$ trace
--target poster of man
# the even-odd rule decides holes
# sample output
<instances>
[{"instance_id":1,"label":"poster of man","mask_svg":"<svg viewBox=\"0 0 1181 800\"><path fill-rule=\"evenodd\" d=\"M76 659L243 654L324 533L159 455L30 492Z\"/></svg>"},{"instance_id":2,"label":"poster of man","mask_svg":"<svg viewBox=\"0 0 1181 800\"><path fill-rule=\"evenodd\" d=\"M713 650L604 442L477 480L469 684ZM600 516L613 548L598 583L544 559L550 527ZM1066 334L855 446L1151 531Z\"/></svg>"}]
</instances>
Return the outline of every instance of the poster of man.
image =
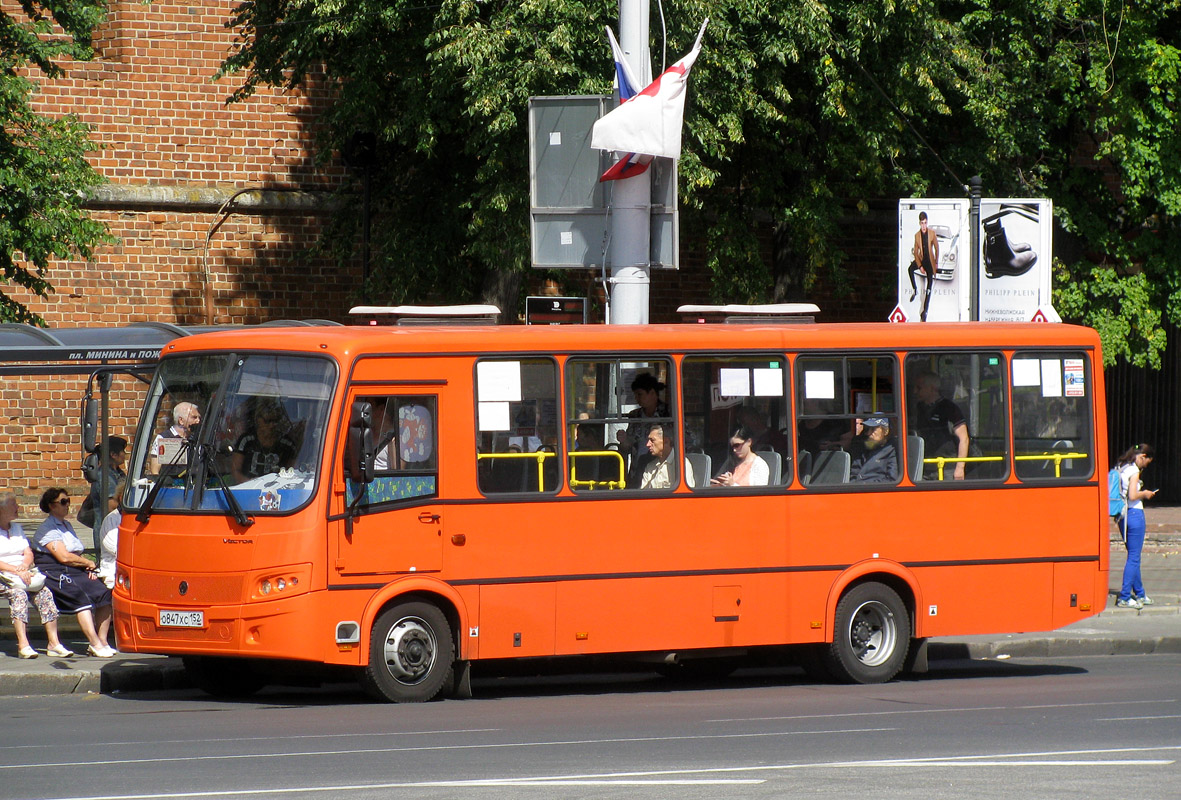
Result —
<instances>
[{"instance_id":1,"label":"poster of man","mask_svg":"<svg viewBox=\"0 0 1181 800\"><path fill-rule=\"evenodd\" d=\"M899 202L898 306L907 321L956 321L968 319L969 266L968 205L967 199L904 199Z\"/></svg>"}]
</instances>

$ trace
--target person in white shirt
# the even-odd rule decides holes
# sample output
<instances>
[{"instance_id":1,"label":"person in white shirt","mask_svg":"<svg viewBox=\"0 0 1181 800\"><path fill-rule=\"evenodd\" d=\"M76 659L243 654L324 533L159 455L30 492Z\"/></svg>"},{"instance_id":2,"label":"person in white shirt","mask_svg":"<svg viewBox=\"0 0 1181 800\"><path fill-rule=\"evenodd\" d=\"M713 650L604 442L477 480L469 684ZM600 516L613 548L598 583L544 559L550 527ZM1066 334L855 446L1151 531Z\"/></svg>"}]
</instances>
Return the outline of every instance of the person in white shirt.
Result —
<instances>
[{"instance_id":1,"label":"person in white shirt","mask_svg":"<svg viewBox=\"0 0 1181 800\"><path fill-rule=\"evenodd\" d=\"M20 585L0 579L0 595L7 596L14 631L18 645L18 656L23 659L37 658L38 654L31 646L27 633L29 618L29 594L25 589L33 579L34 554L20 524L14 521L19 514L15 493L3 491L0 495L0 577L13 576L20 580ZM59 613L49 588L45 585L31 596L46 632L48 642L47 655L55 657L69 657L75 654L63 646L59 638L57 621Z\"/></svg>"},{"instance_id":2,"label":"person in white shirt","mask_svg":"<svg viewBox=\"0 0 1181 800\"><path fill-rule=\"evenodd\" d=\"M181 401L173 410L173 422L168 431L156 436L152 446L150 458L150 470L152 474L158 474L160 469L160 456L164 451L164 440L181 440L189 438L195 427L201 423L200 411L194 403Z\"/></svg>"},{"instance_id":3,"label":"person in white shirt","mask_svg":"<svg viewBox=\"0 0 1181 800\"><path fill-rule=\"evenodd\" d=\"M641 475L640 488L649 489L672 489L676 484L674 437L672 426L669 422L651 426L646 442L648 451L652 456ZM685 477L689 485L694 485L694 474L690 464L686 459L684 463Z\"/></svg>"}]
</instances>

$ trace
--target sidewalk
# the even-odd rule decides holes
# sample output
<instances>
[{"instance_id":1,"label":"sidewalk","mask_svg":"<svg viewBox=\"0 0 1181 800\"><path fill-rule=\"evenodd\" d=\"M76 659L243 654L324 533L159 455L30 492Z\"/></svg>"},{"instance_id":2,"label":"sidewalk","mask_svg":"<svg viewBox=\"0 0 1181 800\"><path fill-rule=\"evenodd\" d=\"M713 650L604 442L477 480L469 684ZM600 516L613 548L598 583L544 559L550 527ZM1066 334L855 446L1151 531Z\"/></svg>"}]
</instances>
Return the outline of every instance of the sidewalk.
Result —
<instances>
[{"instance_id":1,"label":"sidewalk","mask_svg":"<svg viewBox=\"0 0 1181 800\"><path fill-rule=\"evenodd\" d=\"M1148 538L1143 552L1142 576L1155 605L1140 610L1115 608L1115 600L1121 583L1125 552L1117 530L1112 526L1109 597L1107 608L1099 615L1053 632L955 637L930 641L927 658L933 661L960 658L1049 657L1120 654L1181 653L1181 506L1148 510ZM190 686L179 658L121 653L109 661L81 655L69 659L51 658L44 655L44 634L34 612L30 632L34 646L42 652L35 660L18 659L6 603L0 600L0 696L96 692L109 693L185 688ZM82 655L87 646L72 617L61 617L60 631L63 644Z\"/></svg>"}]
</instances>

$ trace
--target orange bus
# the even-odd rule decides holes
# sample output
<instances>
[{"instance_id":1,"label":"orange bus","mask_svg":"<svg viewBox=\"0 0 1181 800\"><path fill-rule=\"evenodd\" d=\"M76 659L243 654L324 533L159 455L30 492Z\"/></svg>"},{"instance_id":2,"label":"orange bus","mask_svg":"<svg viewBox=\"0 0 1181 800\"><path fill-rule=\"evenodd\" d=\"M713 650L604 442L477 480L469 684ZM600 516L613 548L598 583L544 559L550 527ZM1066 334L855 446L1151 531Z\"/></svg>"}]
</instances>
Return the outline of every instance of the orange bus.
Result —
<instances>
[{"instance_id":1,"label":"orange bus","mask_svg":"<svg viewBox=\"0 0 1181 800\"><path fill-rule=\"evenodd\" d=\"M800 661L812 672L851 682L880 682L923 665L928 637L1054 629L1096 614L1105 607L1108 583L1105 412L1099 338L1091 329L1057 324L761 324L337 327L214 332L169 342L162 351L129 461L114 594L116 639L122 651L181 655L197 684L220 695L252 693L286 665L351 666L371 695L390 701L421 701L467 690L472 661L619 653L673 671L729 664L744 652Z\"/></svg>"}]
</instances>

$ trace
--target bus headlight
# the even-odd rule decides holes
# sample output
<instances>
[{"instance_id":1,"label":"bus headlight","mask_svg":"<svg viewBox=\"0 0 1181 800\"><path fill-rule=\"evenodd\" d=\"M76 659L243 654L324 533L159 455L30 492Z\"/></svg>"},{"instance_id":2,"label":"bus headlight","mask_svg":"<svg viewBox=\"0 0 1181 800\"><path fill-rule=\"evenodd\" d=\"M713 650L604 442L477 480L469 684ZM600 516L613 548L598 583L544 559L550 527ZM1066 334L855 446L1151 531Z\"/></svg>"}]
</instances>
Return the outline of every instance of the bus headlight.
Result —
<instances>
[{"instance_id":1,"label":"bus headlight","mask_svg":"<svg viewBox=\"0 0 1181 800\"><path fill-rule=\"evenodd\" d=\"M306 583L310 576L310 565L279 568L273 571L257 574L254 581L250 599L256 601L266 599L277 599L277 596L289 596L301 593L306 590Z\"/></svg>"},{"instance_id":2,"label":"bus headlight","mask_svg":"<svg viewBox=\"0 0 1181 800\"><path fill-rule=\"evenodd\" d=\"M115 587L124 591L130 592L130 578L128 574L121 570L117 570L115 577Z\"/></svg>"}]
</instances>

